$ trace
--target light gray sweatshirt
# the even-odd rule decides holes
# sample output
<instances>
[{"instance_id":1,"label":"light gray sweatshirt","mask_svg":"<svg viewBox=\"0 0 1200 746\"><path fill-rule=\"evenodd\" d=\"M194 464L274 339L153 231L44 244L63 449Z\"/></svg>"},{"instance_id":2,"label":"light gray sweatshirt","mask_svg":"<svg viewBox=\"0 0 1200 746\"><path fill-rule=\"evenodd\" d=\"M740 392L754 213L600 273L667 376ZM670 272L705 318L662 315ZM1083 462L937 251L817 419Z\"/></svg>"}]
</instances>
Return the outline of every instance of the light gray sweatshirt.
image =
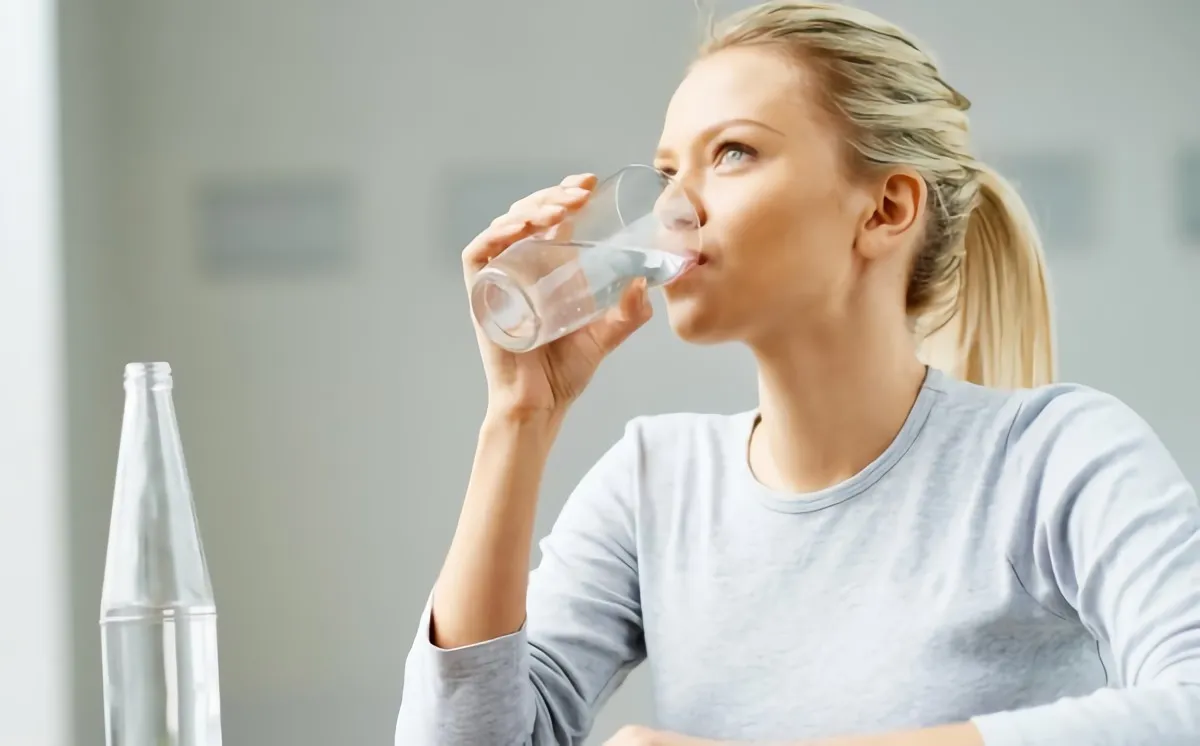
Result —
<instances>
[{"instance_id":1,"label":"light gray sweatshirt","mask_svg":"<svg viewBox=\"0 0 1200 746\"><path fill-rule=\"evenodd\" d=\"M974 721L989 746L1200 746L1200 504L1193 488L1148 425L1118 400L1082 386L1061 385L1011 393L976 387L932 370L898 438L875 462L846 482L811 495L780 494L755 481L745 455L755 412L726 416L683 414L636 419L571 494L551 533L541 542L542 560L531 576L525 626L514 634L463 649L441 650L430 644L428 607L407 661L396 746L575 746L583 742L597 710L633 667L645 661L651 669L658 727L684 734L742 742L791 741Z\"/></svg>"}]
</instances>

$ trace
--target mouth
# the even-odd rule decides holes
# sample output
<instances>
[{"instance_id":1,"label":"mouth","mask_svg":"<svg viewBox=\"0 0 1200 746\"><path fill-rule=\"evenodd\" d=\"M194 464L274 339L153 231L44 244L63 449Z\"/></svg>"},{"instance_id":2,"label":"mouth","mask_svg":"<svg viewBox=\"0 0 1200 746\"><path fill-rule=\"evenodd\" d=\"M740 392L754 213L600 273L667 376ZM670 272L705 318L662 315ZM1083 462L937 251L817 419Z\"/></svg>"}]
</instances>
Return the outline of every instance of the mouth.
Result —
<instances>
[{"instance_id":1,"label":"mouth","mask_svg":"<svg viewBox=\"0 0 1200 746\"><path fill-rule=\"evenodd\" d=\"M679 273L665 284L664 287L668 287L683 279L708 262L708 258L703 253L697 253L687 261L685 265Z\"/></svg>"}]
</instances>

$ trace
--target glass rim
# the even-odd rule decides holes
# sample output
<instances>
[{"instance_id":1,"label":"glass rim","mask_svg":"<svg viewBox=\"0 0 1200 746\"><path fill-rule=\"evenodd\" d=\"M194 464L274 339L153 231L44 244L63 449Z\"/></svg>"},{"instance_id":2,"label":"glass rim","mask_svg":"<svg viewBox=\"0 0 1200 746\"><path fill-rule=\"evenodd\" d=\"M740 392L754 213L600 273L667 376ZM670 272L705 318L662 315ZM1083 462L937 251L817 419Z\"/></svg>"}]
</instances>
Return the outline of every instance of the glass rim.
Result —
<instances>
[{"instance_id":1,"label":"glass rim","mask_svg":"<svg viewBox=\"0 0 1200 746\"><path fill-rule=\"evenodd\" d=\"M593 191L593 195L607 187L611 187L614 193L613 202L617 217L622 226L628 227L639 218L628 221L622 213L620 191L621 180L627 173L640 173L649 172L654 174L660 182L661 193L666 194L671 185L679 185L678 180L672 175L655 166L645 163L629 163L615 170L598 181ZM680 196L685 203L697 227L699 227L699 213L686 191L680 186Z\"/></svg>"}]
</instances>

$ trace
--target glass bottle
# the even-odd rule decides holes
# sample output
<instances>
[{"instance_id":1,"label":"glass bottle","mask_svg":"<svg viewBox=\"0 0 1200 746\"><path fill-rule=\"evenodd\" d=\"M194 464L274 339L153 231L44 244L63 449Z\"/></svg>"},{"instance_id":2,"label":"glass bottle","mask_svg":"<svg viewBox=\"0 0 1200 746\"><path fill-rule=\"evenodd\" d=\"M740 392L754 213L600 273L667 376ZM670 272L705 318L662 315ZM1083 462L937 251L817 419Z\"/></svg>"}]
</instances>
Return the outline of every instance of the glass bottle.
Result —
<instances>
[{"instance_id":1,"label":"glass bottle","mask_svg":"<svg viewBox=\"0 0 1200 746\"><path fill-rule=\"evenodd\" d=\"M172 398L172 373L167 362L127 364L124 377L125 401L103 585L100 621L102 643L106 746L221 746L216 609L198 526Z\"/></svg>"}]
</instances>

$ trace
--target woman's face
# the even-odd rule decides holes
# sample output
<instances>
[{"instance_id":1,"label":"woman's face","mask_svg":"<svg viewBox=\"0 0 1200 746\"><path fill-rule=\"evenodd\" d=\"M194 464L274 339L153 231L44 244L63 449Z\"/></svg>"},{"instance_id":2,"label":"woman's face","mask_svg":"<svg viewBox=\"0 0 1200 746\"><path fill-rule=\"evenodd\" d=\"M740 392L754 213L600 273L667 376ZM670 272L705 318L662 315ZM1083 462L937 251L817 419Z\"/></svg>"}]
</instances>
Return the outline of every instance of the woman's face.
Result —
<instances>
[{"instance_id":1,"label":"woman's face","mask_svg":"<svg viewBox=\"0 0 1200 746\"><path fill-rule=\"evenodd\" d=\"M685 340L708 343L734 340L760 342L773 335L792 332L807 319L836 317L856 291L858 233L875 209L870 192L852 185L844 167L845 150L836 128L813 94L813 81L800 66L768 48L727 49L698 61L676 91L666 114L656 165L676 178L693 200L702 223L703 263L665 288L671 326Z\"/></svg>"}]
</instances>

